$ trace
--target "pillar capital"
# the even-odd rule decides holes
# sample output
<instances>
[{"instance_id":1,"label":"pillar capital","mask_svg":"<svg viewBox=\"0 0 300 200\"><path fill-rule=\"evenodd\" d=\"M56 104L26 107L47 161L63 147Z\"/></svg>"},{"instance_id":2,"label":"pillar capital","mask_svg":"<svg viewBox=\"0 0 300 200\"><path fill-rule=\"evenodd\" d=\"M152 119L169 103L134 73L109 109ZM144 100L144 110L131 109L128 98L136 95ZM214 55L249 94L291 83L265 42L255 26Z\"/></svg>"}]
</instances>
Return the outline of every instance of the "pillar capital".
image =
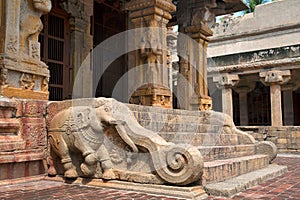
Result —
<instances>
[{"instance_id":1,"label":"pillar capital","mask_svg":"<svg viewBox=\"0 0 300 200\"><path fill-rule=\"evenodd\" d=\"M174 12L176 11L176 7L172 2L172 0L131 0L131 1L125 4L125 9L132 12L128 15L135 24L139 23L140 18L142 18L147 21L154 19L165 19L163 20L162 20L166 25L168 22L172 17L170 13L170 12Z\"/></svg>"},{"instance_id":2,"label":"pillar capital","mask_svg":"<svg viewBox=\"0 0 300 200\"><path fill-rule=\"evenodd\" d=\"M182 25L182 31L191 34L192 38L195 39L201 38L202 39L208 40L207 38L208 36L212 36L213 32L212 32L211 28L215 22L215 14L213 9L217 7L217 5L216 0L196 0L194 1L181 1L179 2L177 15L179 25Z\"/></svg>"},{"instance_id":3,"label":"pillar capital","mask_svg":"<svg viewBox=\"0 0 300 200\"><path fill-rule=\"evenodd\" d=\"M215 76L213 77L213 81L216 82L217 87L220 89L232 88L234 86L239 82L239 76L235 74L230 74L226 73L224 74L220 74L219 76Z\"/></svg>"},{"instance_id":4,"label":"pillar capital","mask_svg":"<svg viewBox=\"0 0 300 200\"><path fill-rule=\"evenodd\" d=\"M283 125L282 118L282 113L281 96L282 98L281 91L281 85L282 85L288 82L291 78L291 74L290 70L269 70L271 71L260 72L259 76L263 84L270 86L270 90L271 110L271 116L272 126L281 126Z\"/></svg>"},{"instance_id":5,"label":"pillar capital","mask_svg":"<svg viewBox=\"0 0 300 200\"><path fill-rule=\"evenodd\" d=\"M281 85L287 83L291 78L291 74L290 70L282 70L284 71L278 70L269 70L271 71L260 72L259 75L261 80L263 84L268 85L272 85L276 84Z\"/></svg>"}]
</instances>

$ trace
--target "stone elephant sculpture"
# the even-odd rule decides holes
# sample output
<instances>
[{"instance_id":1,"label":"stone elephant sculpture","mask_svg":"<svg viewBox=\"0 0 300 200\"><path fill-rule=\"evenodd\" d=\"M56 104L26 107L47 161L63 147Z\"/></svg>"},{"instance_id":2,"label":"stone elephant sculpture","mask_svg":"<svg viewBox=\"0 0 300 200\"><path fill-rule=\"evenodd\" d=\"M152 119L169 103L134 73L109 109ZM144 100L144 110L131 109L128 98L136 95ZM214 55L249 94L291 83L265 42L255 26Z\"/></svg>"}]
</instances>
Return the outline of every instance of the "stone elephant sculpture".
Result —
<instances>
[{"instance_id":1,"label":"stone elephant sculpture","mask_svg":"<svg viewBox=\"0 0 300 200\"><path fill-rule=\"evenodd\" d=\"M48 133L52 151L59 157L64 169L64 177L75 178L83 174L86 177L110 179L118 179L128 181L151 183L155 182L160 184L167 183L178 185L186 185L194 182L200 180L203 170L203 160L201 154L197 148L187 144L174 144L166 141L155 132L149 130L142 127L137 121L127 105L119 102L113 99L103 98L97 98L93 99L79 99L52 103L55 111L48 124L49 128ZM133 163L135 166L119 166L114 156L115 152L110 149L114 143L103 143L104 136L112 131L113 138L104 137L110 141L118 138L118 145L121 144L121 148L117 148L117 153L121 154L122 150L127 150L129 146L129 154L133 154L130 162L123 159L122 163ZM55 175L54 170L48 170L49 174ZM51 103L48 108L51 110Z\"/></svg>"},{"instance_id":2,"label":"stone elephant sculpture","mask_svg":"<svg viewBox=\"0 0 300 200\"><path fill-rule=\"evenodd\" d=\"M137 152L138 150L136 146L128 136L123 127L124 122L115 120L112 115L110 107L104 106L100 106L96 108L92 108L87 106L76 106L65 109L56 114L52 120L51 120L49 132L49 141L51 146L51 150L60 158L64 169L64 177L73 178L79 177L71 155L73 153L82 158L82 162L80 165L80 169L84 176L108 179L114 179L113 166L108 152L103 143L105 129L110 126L114 126L125 143L126 143L131 147L133 152ZM51 175L56 175L56 171L53 167L49 171ZM100 167L101 171L97 170L97 163L100 163Z\"/></svg>"}]
</instances>

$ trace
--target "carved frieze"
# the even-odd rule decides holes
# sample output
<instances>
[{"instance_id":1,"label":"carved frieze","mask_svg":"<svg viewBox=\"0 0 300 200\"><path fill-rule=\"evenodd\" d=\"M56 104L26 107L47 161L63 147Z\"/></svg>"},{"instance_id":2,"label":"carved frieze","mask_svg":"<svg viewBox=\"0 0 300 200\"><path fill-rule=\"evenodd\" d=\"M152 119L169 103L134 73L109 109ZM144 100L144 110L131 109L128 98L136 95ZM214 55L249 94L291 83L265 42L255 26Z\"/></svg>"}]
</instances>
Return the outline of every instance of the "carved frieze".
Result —
<instances>
[{"instance_id":1,"label":"carved frieze","mask_svg":"<svg viewBox=\"0 0 300 200\"><path fill-rule=\"evenodd\" d=\"M29 90L33 91L34 90L36 78L35 75L28 74L24 73L22 73L19 80L20 85L23 90Z\"/></svg>"},{"instance_id":2,"label":"carved frieze","mask_svg":"<svg viewBox=\"0 0 300 200\"><path fill-rule=\"evenodd\" d=\"M45 14L51 11L51 0L12 0L5 2L5 9L6 9L4 18L5 22L1 26L7 26L2 28L1 36L4 40L3 44L5 44L3 53L0 59L1 67L0 83L2 87L0 89L0 94L9 98L13 97L31 99L41 99L46 100L49 96L48 88L49 76L49 71L47 65L40 60L40 44L38 41L38 37L43 27L40 17Z\"/></svg>"},{"instance_id":3,"label":"carved frieze","mask_svg":"<svg viewBox=\"0 0 300 200\"><path fill-rule=\"evenodd\" d=\"M18 49L18 39L16 35L13 34L9 36L6 49L8 53L17 53Z\"/></svg>"}]
</instances>

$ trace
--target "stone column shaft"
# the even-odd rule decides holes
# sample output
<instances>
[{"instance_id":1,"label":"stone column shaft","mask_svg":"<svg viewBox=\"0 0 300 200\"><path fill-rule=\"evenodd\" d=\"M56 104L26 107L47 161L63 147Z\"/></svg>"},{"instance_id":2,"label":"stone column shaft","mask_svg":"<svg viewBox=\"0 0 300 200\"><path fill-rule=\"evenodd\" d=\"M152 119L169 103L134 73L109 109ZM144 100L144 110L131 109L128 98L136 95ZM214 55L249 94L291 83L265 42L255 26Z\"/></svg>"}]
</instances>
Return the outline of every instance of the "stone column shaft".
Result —
<instances>
[{"instance_id":1,"label":"stone column shaft","mask_svg":"<svg viewBox=\"0 0 300 200\"><path fill-rule=\"evenodd\" d=\"M150 0L146 1L132 0L126 4L126 10L130 11L129 16L136 29L135 34L135 42L137 47L140 47L135 56L135 63L131 63L130 68L134 68L134 75L130 74L128 78L129 82L129 92L133 91L130 99L130 103L143 105L163 107L168 108L172 108L172 93L170 89L170 82L169 69L167 65L167 24L171 18L170 12L175 12L176 7L171 0Z\"/></svg>"},{"instance_id":2,"label":"stone column shaft","mask_svg":"<svg viewBox=\"0 0 300 200\"><path fill-rule=\"evenodd\" d=\"M183 39L179 37L182 41L178 41L178 50L180 58L180 73L181 77L178 83L178 96L182 99L179 106L183 109L193 109L208 110L212 109L212 99L208 96L207 79L207 46L209 41L208 37L212 35L211 26L214 22L215 16L212 10L217 6L216 1L214 0L205 1L201 0L196 0L194 1L179 1L177 15L180 32L188 35L199 45L192 44L191 42L187 42ZM186 56L186 58L182 58L182 56Z\"/></svg>"},{"instance_id":3,"label":"stone column shaft","mask_svg":"<svg viewBox=\"0 0 300 200\"><path fill-rule=\"evenodd\" d=\"M223 113L230 115L232 118L233 116L233 108L232 93L232 89L230 88L223 88L222 91L222 107Z\"/></svg>"},{"instance_id":4,"label":"stone column shaft","mask_svg":"<svg viewBox=\"0 0 300 200\"><path fill-rule=\"evenodd\" d=\"M239 92L239 97L240 113L240 125L243 126L247 126L248 124L248 105L247 96L247 92L241 92L240 94Z\"/></svg>"},{"instance_id":5,"label":"stone column shaft","mask_svg":"<svg viewBox=\"0 0 300 200\"><path fill-rule=\"evenodd\" d=\"M77 98L84 97L91 97L94 95L93 86L93 73L90 66L91 65L89 57L90 53L93 48L93 40L90 34L90 24L91 26L90 16L93 15L93 0L87 0L80 2L76 0L63 1L62 5L63 9L69 14L70 32L70 69L72 69L70 76L70 86L74 88L72 96Z\"/></svg>"},{"instance_id":6,"label":"stone column shaft","mask_svg":"<svg viewBox=\"0 0 300 200\"><path fill-rule=\"evenodd\" d=\"M270 91L271 111L271 120L272 126L281 126L283 125L282 116L281 89L281 85L282 85L289 81L291 77L291 72L288 70L283 71L275 70L270 70L272 71L262 72L259 74L263 83L270 86Z\"/></svg>"},{"instance_id":7,"label":"stone column shaft","mask_svg":"<svg viewBox=\"0 0 300 200\"><path fill-rule=\"evenodd\" d=\"M213 78L215 83L217 83L217 87L222 90L222 107L223 113L227 114L232 117L233 117L233 110L232 91L232 87L236 85L239 81L239 79L238 75L228 74L221 74L220 76L216 76Z\"/></svg>"},{"instance_id":8,"label":"stone column shaft","mask_svg":"<svg viewBox=\"0 0 300 200\"><path fill-rule=\"evenodd\" d=\"M281 86L277 84L274 84L270 85L271 110L272 111L271 115L272 121L272 126L282 126L282 115L281 98Z\"/></svg>"}]
</instances>

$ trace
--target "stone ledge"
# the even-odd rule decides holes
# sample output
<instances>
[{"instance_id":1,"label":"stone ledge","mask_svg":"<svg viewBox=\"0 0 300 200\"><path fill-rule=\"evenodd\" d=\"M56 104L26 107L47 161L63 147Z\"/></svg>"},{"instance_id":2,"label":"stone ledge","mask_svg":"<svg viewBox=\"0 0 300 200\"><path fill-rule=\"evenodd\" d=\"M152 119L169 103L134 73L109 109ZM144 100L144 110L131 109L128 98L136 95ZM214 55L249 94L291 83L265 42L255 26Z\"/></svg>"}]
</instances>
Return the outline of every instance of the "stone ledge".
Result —
<instances>
[{"instance_id":1,"label":"stone ledge","mask_svg":"<svg viewBox=\"0 0 300 200\"><path fill-rule=\"evenodd\" d=\"M89 186L100 187L130 191L142 192L147 193L158 195L164 195L172 197L182 198L189 199L203 199L208 198L202 186L179 187L175 186L162 185L146 184L142 184L129 182L117 181L113 180L109 181L105 181L101 179L94 179L78 178L72 181L71 179L65 179L59 175L55 177L46 177L45 180L49 180L69 183Z\"/></svg>"},{"instance_id":2,"label":"stone ledge","mask_svg":"<svg viewBox=\"0 0 300 200\"><path fill-rule=\"evenodd\" d=\"M35 176L31 176L19 178L13 179L0 180L0 186L10 185L22 183L26 183L30 182L39 181L45 179L45 175L37 175Z\"/></svg>"},{"instance_id":3,"label":"stone ledge","mask_svg":"<svg viewBox=\"0 0 300 200\"><path fill-rule=\"evenodd\" d=\"M204 188L209 195L220 196L230 197L237 193L270 179L274 178L283 174L287 172L288 168L285 166L281 166L274 164L272 164L262 169L258 170L245 174L239 176L222 182L212 184L208 184L204 186Z\"/></svg>"},{"instance_id":4,"label":"stone ledge","mask_svg":"<svg viewBox=\"0 0 300 200\"><path fill-rule=\"evenodd\" d=\"M1 164L6 163L11 163L26 162L44 160L45 158L45 152L41 149L36 149L34 150L29 150L10 152L0 152L0 162Z\"/></svg>"}]
</instances>

